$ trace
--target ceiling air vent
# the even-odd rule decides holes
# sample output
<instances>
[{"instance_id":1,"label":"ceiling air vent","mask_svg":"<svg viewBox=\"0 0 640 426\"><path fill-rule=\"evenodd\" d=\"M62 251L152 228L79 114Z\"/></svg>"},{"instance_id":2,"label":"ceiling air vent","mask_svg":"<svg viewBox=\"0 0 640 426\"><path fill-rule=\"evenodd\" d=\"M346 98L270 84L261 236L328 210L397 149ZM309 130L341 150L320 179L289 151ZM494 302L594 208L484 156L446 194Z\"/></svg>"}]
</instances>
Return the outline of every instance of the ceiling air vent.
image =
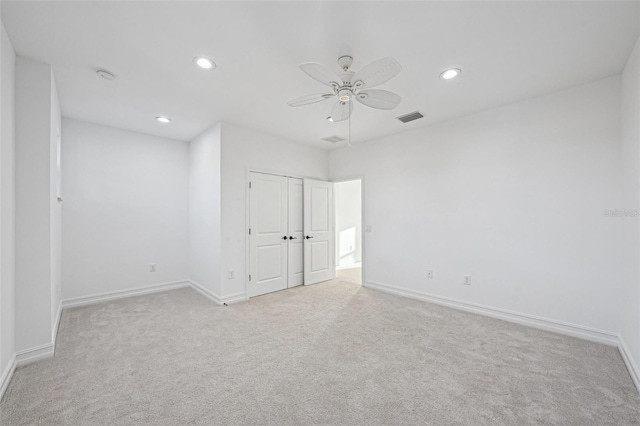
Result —
<instances>
[{"instance_id":1,"label":"ceiling air vent","mask_svg":"<svg viewBox=\"0 0 640 426\"><path fill-rule=\"evenodd\" d=\"M322 138L320 139L322 140L333 144L347 140L338 136L330 136L332 137Z\"/></svg>"},{"instance_id":2,"label":"ceiling air vent","mask_svg":"<svg viewBox=\"0 0 640 426\"><path fill-rule=\"evenodd\" d=\"M418 111L416 111L402 116L397 117L397 119L403 123L407 123L424 117L425 116Z\"/></svg>"}]
</instances>

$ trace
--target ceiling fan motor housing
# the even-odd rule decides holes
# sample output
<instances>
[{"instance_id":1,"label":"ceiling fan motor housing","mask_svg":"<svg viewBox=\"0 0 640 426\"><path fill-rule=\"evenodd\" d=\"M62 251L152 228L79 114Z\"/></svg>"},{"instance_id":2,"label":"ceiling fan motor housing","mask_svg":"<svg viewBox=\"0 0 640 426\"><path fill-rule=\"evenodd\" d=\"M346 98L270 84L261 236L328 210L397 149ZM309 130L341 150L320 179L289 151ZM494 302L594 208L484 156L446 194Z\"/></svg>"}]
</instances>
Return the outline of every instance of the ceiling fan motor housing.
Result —
<instances>
[{"instance_id":1,"label":"ceiling fan motor housing","mask_svg":"<svg viewBox=\"0 0 640 426\"><path fill-rule=\"evenodd\" d=\"M341 79L343 83L343 87L346 86L351 86L351 80L353 76L356 73L349 71L337 75L341 78Z\"/></svg>"}]
</instances>

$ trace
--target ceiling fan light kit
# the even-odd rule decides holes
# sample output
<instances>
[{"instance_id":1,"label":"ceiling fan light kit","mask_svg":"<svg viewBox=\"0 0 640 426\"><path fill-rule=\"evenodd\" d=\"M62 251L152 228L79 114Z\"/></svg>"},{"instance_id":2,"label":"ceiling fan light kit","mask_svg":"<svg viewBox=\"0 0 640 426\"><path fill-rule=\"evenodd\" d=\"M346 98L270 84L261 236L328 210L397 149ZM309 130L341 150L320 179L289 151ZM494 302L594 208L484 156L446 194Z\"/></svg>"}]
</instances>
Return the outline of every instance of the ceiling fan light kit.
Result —
<instances>
[{"instance_id":1,"label":"ceiling fan light kit","mask_svg":"<svg viewBox=\"0 0 640 426\"><path fill-rule=\"evenodd\" d=\"M349 119L353 109L353 99L364 105L376 109L388 110L393 109L399 105L402 99L399 95L385 90L371 89L389 80L399 73L402 69L399 63L390 57L382 58L368 65L358 72L350 71L353 60L351 56L345 55L338 58L338 64L342 72L337 74L318 63L304 63L299 66L302 71L317 81L331 88L331 92L308 95L293 100L287 103L294 107L307 105L333 98L337 98L337 102L332 108L330 121L337 122Z\"/></svg>"}]
</instances>

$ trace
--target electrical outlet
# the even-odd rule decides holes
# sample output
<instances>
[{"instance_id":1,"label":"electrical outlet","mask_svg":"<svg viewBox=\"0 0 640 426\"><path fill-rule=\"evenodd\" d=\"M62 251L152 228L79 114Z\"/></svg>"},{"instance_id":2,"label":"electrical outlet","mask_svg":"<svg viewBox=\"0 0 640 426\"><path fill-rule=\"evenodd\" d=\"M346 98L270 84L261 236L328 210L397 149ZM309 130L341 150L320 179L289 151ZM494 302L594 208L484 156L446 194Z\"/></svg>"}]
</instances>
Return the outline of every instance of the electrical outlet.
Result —
<instances>
[{"instance_id":1,"label":"electrical outlet","mask_svg":"<svg viewBox=\"0 0 640 426\"><path fill-rule=\"evenodd\" d=\"M228 273L228 279L234 279L235 277L235 271L233 270L229 270Z\"/></svg>"},{"instance_id":2,"label":"electrical outlet","mask_svg":"<svg viewBox=\"0 0 640 426\"><path fill-rule=\"evenodd\" d=\"M469 275L464 275L464 279L463 284L466 285L471 285L471 276Z\"/></svg>"},{"instance_id":3,"label":"electrical outlet","mask_svg":"<svg viewBox=\"0 0 640 426\"><path fill-rule=\"evenodd\" d=\"M150 272L156 272L157 269L156 264L150 264Z\"/></svg>"},{"instance_id":4,"label":"electrical outlet","mask_svg":"<svg viewBox=\"0 0 640 426\"><path fill-rule=\"evenodd\" d=\"M427 278L432 279L433 277L433 270L427 270Z\"/></svg>"}]
</instances>

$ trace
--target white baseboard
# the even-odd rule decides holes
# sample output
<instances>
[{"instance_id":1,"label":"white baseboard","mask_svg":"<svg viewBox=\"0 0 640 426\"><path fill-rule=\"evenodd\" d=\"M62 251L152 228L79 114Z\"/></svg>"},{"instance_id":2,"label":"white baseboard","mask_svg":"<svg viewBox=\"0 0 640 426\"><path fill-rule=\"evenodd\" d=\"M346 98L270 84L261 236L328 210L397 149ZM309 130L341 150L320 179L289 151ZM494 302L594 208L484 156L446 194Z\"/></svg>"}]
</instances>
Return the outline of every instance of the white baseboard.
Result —
<instances>
[{"instance_id":1,"label":"white baseboard","mask_svg":"<svg viewBox=\"0 0 640 426\"><path fill-rule=\"evenodd\" d=\"M635 363L625 342L620 335L618 348L621 354L623 360L638 391L640 394L640 370Z\"/></svg>"},{"instance_id":2,"label":"white baseboard","mask_svg":"<svg viewBox=\"0 0 640 426\"><path fill-rule=\"evenodd\" d=\"M84 296L66 299L62 300L62 309L73 307L88 305L123 298L148 294L188 287L191 283L187 280L155 284L147 286L124 290L102 293L88 296Z\"/></svg>"},{"instance_id":3,"label":"white baseboard","mask_svg":"<svg viewBox=\"0 0 640 426\"><path fill-rule=\"evenodd\" d=\"M54 353L54 344L49 343L17 352L15 356L16 362L16 367L20 367L33 362L48 358L53 357Z\"/></svg>"},{"instance_id":4,"label":"white baseboard","mask_svg":"<svg viewBox=\"0 0 640 426\"><path fill-rule=\"evenodd\" d=\"M56 340L63 307L61 302L58 308L54 324L52 331L51 342L46 344L16 352L14 359L15 367L23 366L39 360L46 359L54 356Z\"/></svg>"},{"instance_id":5,"label":"white baseboard","mask_svg":"<svg viewBox=\"0 0 640 426\"><path fill-rule=\"evenodd\" d=\"M225 296L220 296L209 290L200 284L192 280L188 280L192 288L218 305L229 304L236 303L248 300L246 293L242 292L229 295Z\"/></svg>"},{"instance_id":6,"label":"white baseboard","mask_svg":"<svg viewBox=\"0 0 640 426\"><path fill-rule=\"evenodd\" d=\"M186 287L190 287L197 291L218 305L234 303L247 300L246 293L237 293L225 296L220 296L207 289L203 286L191 280L182 280L173 282L156 284L137 288L103 293L92 295L66 299L62 300L61 309L99 303L111 300L160 292L172 290Z\"/></svg>"},{"instance_id":7,"label":"white baseboard","mask_svg":"<svg viewBox=\"0 0 640 426\"><path fill-rule=\"evenodd\" d=\"M221 299L222 303L229 304L237 303L245 301L249 300L248 299L247 294L243 292L241 293L237 293L225 296L222 296Z\"/></svg>"},{"instance_id":8,"label":"white baseboard","mask_svg":"<svg viewBox=\"0 0 640 426\"><path fill-rule=\"evenodd\" d=\"M188 281L193 289L201 294L218 305L222 305L222 303L223 303L218 295L207 289L203 286L191 280Z\"/></svg>"},{"instance_id":9,"label":"white baseboard","mask_svg":"<svg viewBox=\"0 0 640 426\"><path fill-rule=\"evenodd\" d=\"M16 360L14 355L7 366L0 377L0 400L1 400L13 376L16 366Z\"/></svg>"},{"instance_id":10,"label":"white baseboard","mask_svg":"<svg viewBox=\"0 0 640 426\"><path fill-rule=\"evenodd\" d=\"M562 334L587 340L612 346L618 346L619 343L618 334L578 325L534 316L462 301L456 299L405 289L367 280L363 286L374 289L393 294L433 303L502 320Z\"/></svg>"}]
</instances>

